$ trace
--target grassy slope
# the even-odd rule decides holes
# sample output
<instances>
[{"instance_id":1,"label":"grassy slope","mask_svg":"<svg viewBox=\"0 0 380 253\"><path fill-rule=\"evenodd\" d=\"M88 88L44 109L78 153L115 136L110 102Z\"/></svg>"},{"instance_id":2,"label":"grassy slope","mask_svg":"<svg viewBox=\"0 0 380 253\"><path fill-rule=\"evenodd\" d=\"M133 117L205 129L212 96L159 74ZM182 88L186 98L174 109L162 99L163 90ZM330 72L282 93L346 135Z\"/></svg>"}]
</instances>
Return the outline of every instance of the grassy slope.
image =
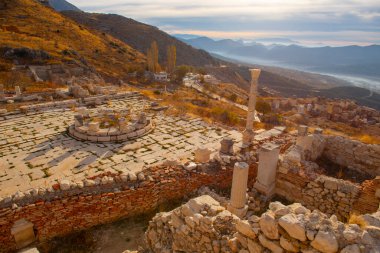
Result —
<instances>
[{"instance_id":1,"label":"grassy slope","mask_svg":"<svg viewBox=\"0 0 380 253\"><path fill-rule=\"evenodd\" d=\"M218 60L214 58L205 51L196 49L180 41L155 27L115 14L110 14L90 13L70 11L64 11L63 14L71 18L79 23L100 31L105 32L123 41L134 48L145 54L153 41L157 41L159 49L159 60L161 64L165 63L166 57L167 46L171 45L175 45L177 49L177 65L185 64L186 65L201 66L218 64Z\"/></svg>"},{"instance_id":2,"label":"grassy slope","mask_svg":"<svg viewBox=\"0 0 380 253\"><path fill-rule=\"evenodd\" d=\"M94 67L100 73L114 77L122 75L132 66L139 64L145 61L144 55L135 50L126 44L108 35L103 34L91 31L49 8L44 6L33 0L2 0L7 1L7 5L6 9L0 10L0 47L8 47L17 48L24 47L44 50L54 57L50 63L75 62L80 65L82 56L89 65ZM62 50L73 50L79 54L66 56L62 54Z\"/></svg>"}]
</instances>

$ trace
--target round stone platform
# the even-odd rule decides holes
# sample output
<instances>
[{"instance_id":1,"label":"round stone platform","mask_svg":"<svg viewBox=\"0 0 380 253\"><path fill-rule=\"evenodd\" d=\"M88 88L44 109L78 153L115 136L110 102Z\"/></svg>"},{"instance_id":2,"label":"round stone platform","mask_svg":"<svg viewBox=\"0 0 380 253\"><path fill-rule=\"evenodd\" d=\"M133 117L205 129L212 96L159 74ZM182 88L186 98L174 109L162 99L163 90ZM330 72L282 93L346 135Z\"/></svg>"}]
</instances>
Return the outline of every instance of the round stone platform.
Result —
<instances>
[{"instance_id":1,"label":"round stone platform","mask_svg":"<svg viewBox=\"0 0 380 253\"><path fill-rule=\"evenodd\" d=\"M70 136L76 139L85 141L98 142L102 143L103 142L122 142L138 138L147 134L153 130L154 126L153 121L149 120L146 120L146 124L136 124L132 127L131 127L126 131L121 131L116 128L112 128L100 129L97 131L91 131L89 126L84 126L76 127L75 125L71 125L68 130Z\"/></svg>"}]
</instances>

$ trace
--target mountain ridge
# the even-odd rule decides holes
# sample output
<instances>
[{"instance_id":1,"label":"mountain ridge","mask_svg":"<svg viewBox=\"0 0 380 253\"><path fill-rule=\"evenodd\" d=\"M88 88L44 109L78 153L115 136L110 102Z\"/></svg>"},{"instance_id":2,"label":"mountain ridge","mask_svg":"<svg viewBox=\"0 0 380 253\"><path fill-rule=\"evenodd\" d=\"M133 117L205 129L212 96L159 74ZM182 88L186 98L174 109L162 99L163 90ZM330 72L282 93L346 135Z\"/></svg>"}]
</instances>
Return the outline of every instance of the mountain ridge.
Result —
<instances>
[{"instance_id":1,"label":"mountain ridge","mask_svg":"<svg viewBox=\"0 0 380 253\"><path fill-rule=\"evenodd\" d=\"M177 50L177 61L178 65L185 65L202 66L219 64L219 61L203 50L197 49L175 38L153 26L145 24L123 16L115 14L89 13L70 11L64 11L61 13L77 22L93 29L107 33L131 46L141 52L145 54L153 41L157 42L159 50L159 62L165 62L167 46L171 45L175 45Z\"/></svg>"},{"instance_id":2,"label":"mountain ridge","mask_svg":"<svg viewBox=\"0 0 380 253\"><path fill-rule=\"evenodd\" d=\"M57 11L69 11L67 10L76 11L82 11L77 7L69 2L64 0L49 0L49 5Z\"/></svg>"},{"instance_id":3,"label":"mountain ridge","mask_svg":"<svg viewBox=\"0 0 380 253\"><path fill-rule=\"evenodd\" d=\"M361 46L355 45L340 47L333 47L329 46L319 47L306 47L294 44L290 45L276 45L268 46L258 43L247 45L241 43L237 41L215 40L205 37L198 37L198 38L183 40L197 48L201 48L209 52L222 53L231 57L252 57L259 60L271 61L275 62L303 67L309 69L309 71L318 70L335 73L364 75L380 77L379 68L380 70L380 45Z\"/></svg>"}]
</instances>

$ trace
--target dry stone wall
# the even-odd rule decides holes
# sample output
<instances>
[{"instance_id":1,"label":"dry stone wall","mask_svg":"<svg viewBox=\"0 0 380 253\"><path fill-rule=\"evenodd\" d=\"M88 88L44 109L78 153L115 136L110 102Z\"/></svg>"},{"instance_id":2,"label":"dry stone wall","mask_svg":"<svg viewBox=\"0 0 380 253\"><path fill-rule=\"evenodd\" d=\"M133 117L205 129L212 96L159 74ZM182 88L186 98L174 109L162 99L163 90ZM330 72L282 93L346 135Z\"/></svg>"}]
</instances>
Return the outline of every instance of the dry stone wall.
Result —
<instances>
[{"instance_id":1,"label":"dry stone wall","mask_svg":"<svg viewBox=\"0 0 380 253\"><path fill-rule=\"evenodd\" d=\"M179 199L205 185L220 189L225 189L230 187L232 179L232 168L227 166L223 169L219 162L213 162L206 165L198 165L188 170L181 166L171 167L157 167L148 169L136 175L132 173L127 175L110 175L97 179L87 181L86 186L63 181L53 187L54 192L47 192L43 195L36 195L24 196L18 200L14 198L0 209L0 252L7 252L15 249L16 245L10 230L15 222L23 218L33 223L38 240L46 240L58 236L62 236L69 233L116 220L122 218L153 211L160 204L174 200ZM250 169L250 179L255 177L256 169L253 165Z\"/></svg>"},{"instance_id":2,"label":"dry stone wall","mask_svg":"<svg viewBox=\"0 0 380 253\"><path fill-rule=\"evenodd\" d=\"M337 164L356 170L360 172L365 172L375 177L375 176L380 175L380 145L370 145L362 143L358 141L348 139L338 136L325 136L326 142L325 148L322 155L326 157L330 160Z\"/></svg>"},{"instance_id":3,"label":"dry stone wall","mask_svg":"<svg viewBox=\"0 0 380 253\"><path fill-rule=\"evenodd\" d=\"M361 186L350 182L321 175L316 178L309 178L304 175L291 172L287 173L278 173L276 184L276 193L281 196L293 202L299 202L311 209L317 209L330 215L335 214L337 215L339 219L347 219L352 211L354 210L354 205L359 199L362 190ZM375 210L371 210L372 212L378 209L378 201L373 195L373 199L366 199L366 205L374 206Z\"/></svg>"},{"instance_id":4,"label":"dry stone wall","mask_svg":"<svg viewBox=\"0 0 380 253\"><path fill-rule=\"evenodd\" d=\"M100 104L104 103L108 100L119 99L123 99L139 95L139 93L135 92L124 92L122 93L113 94L107 95L101 95L84 98L83 101L80 99L73 99L61 101L51 102L36 104L29 105L20 107L20 111L24 113L37 112L58 109L67 108L71 108L77 106L78 106L83 103L86 104L90 104L93 102L98 102L95 104Z\"/></svg>"},{"instance_id":5,"label":"dry stone wall","mask_svg":"<svg viewBox=\"0 0 380 253\"><path fill-rule=\"evenodd\" d=\"M319 135L309 135L298 138L297 145L291 147L280 157L280 161L278 165L276 184L276 193L281 196L293 202L299 202L311 209L317 209L328 214L336 214L338 218L344 220L354 211L362 214L375 212L379 205L379 200L376 196L376 186L380 183L380 179L374 176L374 180L367 180L360 184L319 174L319 165L312 161L324 154L335 163L343 165L342 159L351 160L351 165L345 165L345 166L358 169L365 164L376 164L377 156L380 156L376 145L369 145L339 137ZM350 150L356 152L369 152L366 154L359 154L367 157L367 161L357 155L349 155ZM366 172L374 174L378 168L369 166ZM346 149L344 143L348 145ZM320 149L323 145L323 151Z\"/></svg>"},{"instance_id":6,"label":"dry stone wall","mask_svg":"<svg viewBox=\"0 0 380 253\"><path fill-rule=\"evenodd\" d=\"M336 215L329 216L317 210L312 211L297 203L287 206L275 201L269 205L269 210L259 216L254 215L240 219L220 205L218 201L207 195L203 195L190 201L178 208L170 212L157 214L150 223L145 236L151 251L159 253L180 252L208 252L213 253L226 252L255 253L272 252L277 253L292 252L315 253L319 252L326 253L376 253L380 247L379 241L380 237L380 212L362 218L369 222L365 228L355 224L346 224L338 221Z\"/></svg>"}]
</instances>

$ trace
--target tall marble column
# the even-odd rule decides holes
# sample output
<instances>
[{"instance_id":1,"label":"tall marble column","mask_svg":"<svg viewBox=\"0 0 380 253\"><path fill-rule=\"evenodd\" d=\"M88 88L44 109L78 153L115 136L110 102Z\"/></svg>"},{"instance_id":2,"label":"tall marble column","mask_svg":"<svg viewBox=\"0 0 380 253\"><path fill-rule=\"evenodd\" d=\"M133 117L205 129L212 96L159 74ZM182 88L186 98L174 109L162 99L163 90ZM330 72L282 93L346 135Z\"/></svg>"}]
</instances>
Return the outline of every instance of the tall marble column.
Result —
<instances>
[{"instance_id":1,"label":"tall marble column","mask_svg":"<svg viewBox=\"0 0 380 253\"><path fill-rule=\"evenodd\" d=\"M228 210L239 217L243 217L246 213L248 209L247 204L246 206L247 201L246 197L247 185L248 181L249 165L244 162L236 162L234 166L233 177L230 202L228 206Z\"/></svg>"},{"instance_id":2,"label":"tall marble column","mask_svg":"<svg viewBox=\"0 0 380 253\"><path fill-rule=\"evenodd\" d=\"M243 133L243 145L248 146L250 146L252 142L253 138L253 122L255 119L255 111L257 96L257 91L258 81L261 71L260 69L250 69L251 77L251 85L249 93L248 113L247 114L246 128L244 132Z\"/></svg>"}]
</instances>

